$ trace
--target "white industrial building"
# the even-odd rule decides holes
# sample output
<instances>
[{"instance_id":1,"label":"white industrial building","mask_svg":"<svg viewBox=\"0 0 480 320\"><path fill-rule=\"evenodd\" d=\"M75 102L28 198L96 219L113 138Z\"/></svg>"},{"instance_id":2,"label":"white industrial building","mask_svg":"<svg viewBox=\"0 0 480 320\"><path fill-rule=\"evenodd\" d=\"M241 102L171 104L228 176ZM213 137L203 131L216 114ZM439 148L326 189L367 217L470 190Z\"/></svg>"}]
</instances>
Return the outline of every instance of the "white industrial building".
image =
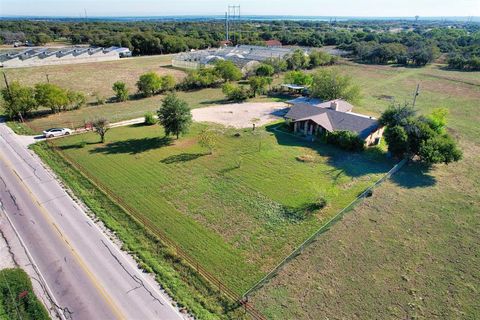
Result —
<instances>
[{"instance_id":1,"label":"white industrial building","mask_svg":"<svg viewBox=\"0 0 480 320\"><path fill-rule=\"evenodd\" d=\"M57 49L41 48L35 48L14 52L2 54L0 56L0 67L9 68L27 67L62 64L70 64L92 62L116 60L124 57L128 57L132 55L131 51L127 48L119 47L111 47L107 48L95 47L72 47L70 48Z\"/></svg>"},{"instance_id":2,"label":"white industrial building","mask_svg":"<svg viewBox=\"0 0 480 320\"><path fill-rule=\"evenodd\" d=\"M310 48L288 47L270 47L243 45L232 47L225 47L188 52L181 53L174 56L172 60L172 66L184 69L196 69L211 65L218 60L228 60L233 62L242 69L248 68L252 64L258 63L270 58L283 58L298 49L304 50L306 54L309 52Z\"/></svg>"}]
</instances>

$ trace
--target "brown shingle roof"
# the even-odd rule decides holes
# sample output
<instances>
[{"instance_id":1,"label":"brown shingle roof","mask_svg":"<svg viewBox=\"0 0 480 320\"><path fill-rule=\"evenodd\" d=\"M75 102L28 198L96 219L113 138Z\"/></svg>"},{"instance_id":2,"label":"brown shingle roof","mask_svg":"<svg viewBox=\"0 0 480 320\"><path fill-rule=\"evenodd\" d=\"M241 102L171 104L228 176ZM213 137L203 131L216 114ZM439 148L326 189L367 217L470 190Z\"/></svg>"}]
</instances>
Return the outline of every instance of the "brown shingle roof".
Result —
<instances>
[{"instance_id":1,"label":"brown shingle roof","mask_svg":"<svg viewBox=\"0 0 480 320\"><path fill-rule=\"evenodd\" d=\"M361 138L364 139L368 137L371 133L378 129L379 125L377 120L370 117L347 112L336 111L328 108L314 106L306 104L295 104L285 116L285 118L292 119L294 122L299 121L311 120L324 128L328 131L352 131L358 133ZM330 101L325 103L326 104L330 105Z\"/></svg>"}]
</instances>

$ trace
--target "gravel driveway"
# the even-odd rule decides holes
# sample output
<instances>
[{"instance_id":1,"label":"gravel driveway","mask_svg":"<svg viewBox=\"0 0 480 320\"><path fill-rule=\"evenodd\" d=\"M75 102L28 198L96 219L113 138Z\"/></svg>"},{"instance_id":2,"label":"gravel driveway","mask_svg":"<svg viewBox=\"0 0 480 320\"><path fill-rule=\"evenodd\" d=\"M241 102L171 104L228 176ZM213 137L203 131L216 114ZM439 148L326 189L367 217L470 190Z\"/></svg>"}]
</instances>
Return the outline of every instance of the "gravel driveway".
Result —
<instances>
[{"instance_id":1,"label":"gravel driveway","mask_svg":"<svg viewBox=\"0 0 480 320\"><path fill-rule=\"evenodd\" d=\"M280 102L270 102L266 103L245 103L229 104L196 109L192 109L193 120L200 122L211 122L233 127L238 128L252 127L252 119L257 119L256 124L257 126L261 126L267 124L280 118L286 113L287 104Z\"/></svg>"}]
</instances>

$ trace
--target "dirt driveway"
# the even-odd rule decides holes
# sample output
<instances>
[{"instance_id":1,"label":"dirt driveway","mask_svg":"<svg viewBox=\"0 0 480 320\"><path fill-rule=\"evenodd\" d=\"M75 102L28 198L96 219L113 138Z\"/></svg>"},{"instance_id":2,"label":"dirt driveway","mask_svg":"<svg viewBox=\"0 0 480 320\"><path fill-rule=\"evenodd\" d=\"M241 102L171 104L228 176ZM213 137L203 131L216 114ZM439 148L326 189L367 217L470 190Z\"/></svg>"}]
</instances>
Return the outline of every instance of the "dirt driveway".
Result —
<instances>
[{"instance_id":1,"label":"dirt driveway","mask_svg":"<svg viewBox=\"0 0 480 320\"><path fill-rule=\"evenodd\" d=\"M254 119L257 119L256 124L257 126L261 126L267 124L280 118L286 113L287 104L280 102L270 102L266 103L245 103L229 104L196 109L192 109L193 120L200 122L211 122L233 127L238 128L242 128L251 127Z\"/></svg>"}]
</instances>

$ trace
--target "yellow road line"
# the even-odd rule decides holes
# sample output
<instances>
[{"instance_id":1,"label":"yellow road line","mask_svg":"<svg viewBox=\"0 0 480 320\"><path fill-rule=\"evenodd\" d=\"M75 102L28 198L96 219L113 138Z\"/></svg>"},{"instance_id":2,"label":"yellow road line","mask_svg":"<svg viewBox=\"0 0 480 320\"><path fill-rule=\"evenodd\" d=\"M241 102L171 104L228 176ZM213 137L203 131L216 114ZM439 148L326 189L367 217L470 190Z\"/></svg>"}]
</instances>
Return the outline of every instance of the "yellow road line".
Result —
<instances>
[{"instance_id":1,"label":"yellow road line","mask_svg":"<svg viewBox=\"0 0 480 320\"><path fill-rule=\"evenodd\" d=\"M126 318L96 278L94 274L90 271L88 267L72 246L64 234L60 230L55 223L50 217L46 210L36 198L26 185L18 174L13 167L10 161L4 157L0 156L0 160L2 160L5 164L14 174L16 176L22 187L27 193L32 201L37 207L49 224L55 229L54 233L58 235L60 239L64 241L74 257L78 264L85 273L99 293L104 299L106 304L107 304L118 320L119 319L126 319Z\"/></svg>"}]
</instances>

